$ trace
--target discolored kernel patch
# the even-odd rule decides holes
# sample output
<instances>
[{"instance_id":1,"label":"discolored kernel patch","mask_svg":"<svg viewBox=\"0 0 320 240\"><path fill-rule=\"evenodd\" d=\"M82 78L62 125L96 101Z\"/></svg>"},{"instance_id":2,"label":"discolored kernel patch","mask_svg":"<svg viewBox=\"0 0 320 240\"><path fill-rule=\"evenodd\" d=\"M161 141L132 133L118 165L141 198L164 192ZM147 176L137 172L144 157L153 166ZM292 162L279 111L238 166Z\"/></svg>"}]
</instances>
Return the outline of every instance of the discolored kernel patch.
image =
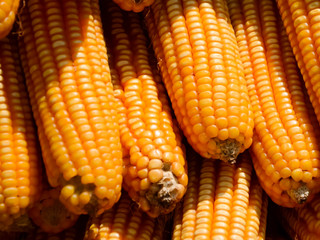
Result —
<instances>
[{"instance_id":1,"label":"discolored kernel patch","mask_svg":"<svg viewBox=\"0 0 320 240\"><path fill-rule=\"evenodd\" d=\"M307 201L310 194L310 190L309 189L306 185L307 184L301 183L301 186L296 189L292 189L287 191L288 194L296 203L301 204L305 203Z\"/></svg>"},{"instance_id":2,"label":"discolored kernel patch","mask_svg":"<svg viewBox=\"0 0 320 240\"><path fill-rule=\"evenodd\" d=\"M177 179L171 171L167 170L168 171L163 171L163 178L159 181L157 183L153 183L149 189L145 194L145 196L148 201L150 205L150 215L157 215L158 212L166 214L172 211L175 207L177 202L179 202L184 193L185 188L180 184L179 184Z\"/></svg>"},{"instance_id":3,"label":"discolored kernel patch","mask_svg":"<svg viewBox=\"0 0 320 240\"><path fill-rule=\"evenodd\" d=\"M241 145L238 141L234 139L220 140L218 138L214 138L209 141L215 141L217 151L213 152L214 153L209 153L211 157L215 159L219 159L232 165L236 163L236 160L239 154L241 149Z\"/></svg>"},{"instance_id":4,"label":"discolored kernel patch","mask_svg":"<svg viewBox=\"0 0 320 240\"><path fill-rule=\"evenodd\" d=\"M98 215L102 213L103 212L99 210L108 204L108 199L98 199L98 198L94 193L94 191L96 187L94 184L82 184L81 181L81 177L79 176L75 176L77 177L74 177L68 181L66 181L62 178L61 182L62 186L73 186L75 190L70 197L68 195L67 197L60 194L60 199L66 206L69 210L70 211L76 214L89 214L90 216L94 216ZM90 194L90 199L88 203L82 204L80 200L78 201L77 205L72 204L71 201L71 196L75 196L79 199L81 194L81 193L86 192Z\"/></svg>"}]
</instances>

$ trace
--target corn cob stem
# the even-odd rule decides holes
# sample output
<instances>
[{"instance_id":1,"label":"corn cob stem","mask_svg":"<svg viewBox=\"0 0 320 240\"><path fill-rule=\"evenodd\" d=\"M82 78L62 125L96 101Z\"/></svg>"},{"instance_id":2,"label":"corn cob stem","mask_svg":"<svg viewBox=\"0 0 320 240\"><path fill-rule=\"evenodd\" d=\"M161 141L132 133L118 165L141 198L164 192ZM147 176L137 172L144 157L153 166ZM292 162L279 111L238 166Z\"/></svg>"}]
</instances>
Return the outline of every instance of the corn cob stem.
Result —
<instances>
[{"instance_id":1,"label":"corn cob stem","mask_svg":"<svg viewBox=\"0 0 320 240\"><path fill-rule=\"evenodd\" d=\"M28 88L37 125L49 182L54 187L62 186L60 200L73 212L77 214L85 213L100 214L105 210L112 207L120 196L122 180L122 158L117 115L107 59L107 55L102 32L98 0L69 0L65 1L43 0L29 0L21 15L23 35L21 42L21 55L23 56Z\"/></svg>"},{"instance_id":2,"label":"corn cob stem","mask_svg":"<svg viewBox=\"0 0 320 240\"><path fill-rule=\"evenodd\" d=\"M122 12L112 1L106 5L106 28L109 49L113 84L118 103L121 140L126 153L124 176L124 187L132 198L151 216L155 217L160 214L170 212L180 200L184 194L188 180L185 170L185 160L181 145L180 133L175 129L171 114L171 109L160 77L157 72L150 53L147 47L147 40L141 27L142 21L138 14Z\"/></svg>"},{"instance_id":3,"label":"corn cob stem","mask_svg":"<svg viewBox=\"0 0 320 240\"><path fill-rule=\"evenodd\" d=\"M203 156L209 158L218 158L234 164L237 155L251 145L252 139L252 110L250 105L239 54L233 29L230 23L226 2L222 0L217 1L203 0L166 1L156 0L149 10L144 11L149 33L159 64L165 85L172 103L179 124L192 147Z\"/></svg>"}]
</instances>

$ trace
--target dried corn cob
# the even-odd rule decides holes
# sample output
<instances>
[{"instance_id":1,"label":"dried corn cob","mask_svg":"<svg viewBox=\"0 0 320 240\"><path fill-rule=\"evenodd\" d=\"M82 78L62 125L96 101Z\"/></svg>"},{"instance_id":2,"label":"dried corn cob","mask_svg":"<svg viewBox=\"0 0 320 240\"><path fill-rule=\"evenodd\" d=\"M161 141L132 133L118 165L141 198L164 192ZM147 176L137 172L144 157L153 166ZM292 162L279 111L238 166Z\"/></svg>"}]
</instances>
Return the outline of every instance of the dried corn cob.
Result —
<instances>
[{"instance_id":1,"label":"dried corn cob","mask_svg":"<svg viewBox=\"0 0 320 240\"><path fill-rule=\"evenodd\" d=\"M162 213L167 213L174 209L176 203L183 197L187 184L187 175L185 169L185 160L180 136L175 127L171 117L171 108L165 90L147 47L147 40L141 27L142 21L138 14L124 12L115 4L110 1L104 8L106 17L105 23L108 42L111 57L110 64L115 95L118 101L118 106L121 141L125 152L124 188L128 191L131 198L139 204L149 215L155 217Z\"/></svg>"},{"instance_id":2,"label":"dried corn cob","mask_svg":"<svg viewBox=\"0 0 320 240\"><path fill-rule=\"evenodd\" d=\"M7 36L10 32L13 26L16 16L17 11L19 6L20 0L8 0L4 1L1 1L0 8L0 39L2 39Z\"/></svg>"},{"instance_id":3,"label":"dried corn cob","mask_svg":"<svg viewBox=\"0 0 320 240\"><path fill-rule=\"evenodd\" d=\"M179 124L192 147L203 156L220 159L234 163L238 154L248 148L252 142L253 117L236 40L230 21L225 0L171 0L156 0L149 10L145 12L147 25L154 49L157 56L165 85L172 103L173 108Z\"/></svg>"},{"instance_id":4,"label":"dried corn cob","mask_svg":"<svg viewBox=\"0 0 320 240\"><path fill-rule=\"evenodd\" d=\"M27 236L22 239L29 240L82 240L84 236L85 225L87 221L87 219L83 217L80 217L77 222L74 226L67 229L60 233L48 233L44 232L41 228L36 229L36 231L31 232L27 234Z\"/></svg>"},{"instance_id":5,"label":"dried corn cob","mask_svg":"<svg viewBox=\"0 0 320 240\"><path fill-rule=\"evenodd\" d=\"M300 208L296 208L292 209L286 208L281 207L275 208L277 212L281 218L284 228L293 239L306 240L316 240L320 239L320 230L319 226L320 220L320 196L318 193L314 199L302 207Z\"/></svg>"},{"instance_id":6,"label":"dried corn cob","mask_svg":"<svg viewBox=\"0 0 320 240\"><path fill-rule=\"evenodd\" d=\"M38 150L38 143L30 106L26 88L19 59L17 46L17 40L11 36L0 40L0 121L1 125L0 132L0 180L1 184L0 189L0 229L4 229L13 223L14 219L18 218L25 213L26 208L33 204L39 196L42 186L41 161L41 157Z\"/></svg>"},{"instance_id":7,"label":"dried corn cob","mask_svg":"<svg viewBox=\"0 0 320 240\"><path fill-rule=\"evenodd\" d=\"M137 204L132 201L127 194L128 193L123 193L121 198L117 204L111 209L105 212L100 216L96 218L92 218L88 223L86 232L84 240L97 240L101 239L106 240L120 240L122 239L129 240L133 239L138 240L161 240L165 225L165 220L164 216L159 217L155 219L149 216L144 213L139 209Z\"/></svg>"},{"instance_id":8,"label":"dried corn cob","mask_svg":"<svg viewBox=\"0 0 320 240\"><path fill-rule=\"evenodd\" d=\"M254 110L255 127L252 150L253 163L261 184L273 201L280 205L288 207L296 206L304 202L320 189L316 182L319 181L320 165L319 145L316 137L319 133L319 126L315 121L315 117L302 80L299 76L299 72L280 18L276 12L276 6L272 0L250 0L246 1L228 0L231 18L235 29L245 71L251 103Z\"/></svg>"},{"instance_id":9,"label":"dried corn cob","mask_svg":"<svg viewBox=\"0 0 320 240\"><path fill-rule=\"evenodd\" d=\"M40 198L38 202L29 210L29 216L37 226L39 226L44 232L51 233L58 233L73 226L77 221L79 216L69 212L65 207L59 200L60 190L58 189L48 189L42 193Z\"/></svg>"},{"instance_id":10,"label":"dried corn cob","mask_svg":"<svg viewBox=\"0 0 320 240\"><path fill-rule=\"evenodd\" d=\"M126 11L140 12L144 10L143 9L151 5L154 1L155 0L112 0L121 7L121 9L122 9ZM105 1L107 0L103 0Z\"/></svg>"},{"instance_id":11,"label":"dried corn cob","mask_svg":"<svg viewBox=\"0 0 320 240\"><path fill-rule=\"evenodd\" d=\"M302 74L314 109L319 122L320 122L320 90L319 86L320 68L320 57L319 26L320 22L319 13L320 2L312 0L298 0L294 1L282 0L277 0L278 5L287 34L288 34L292 49Z\"/></svg>"},{"instance_id":12,"label":"dried corn cob","mask_svg":"<svg viewBox=\"0 0 320 240\"><path fill-rule=\"evenodd\" d=\"M204 159L192 152L189 164L189 183L187 191L182 204L177 207L175 211L174 222L173 240L210 239L265 239L267 210L267 195L264 193L252 171L252 164L248 153L240 154L237 160L237 164L232 166L226 163Z\"/></svg>"},{"instance_id":13,"label":"dried corn cob","mask_svg":"<svg viewBox=\"0 0 320 240\"><path fill-rule=\"evenodd\" d=\"M21 42L21 53L31 102L38 129L45 164L49 182L53 187L62 186L60 200L67 206L69 210L77 214L87 213L94 214L100 214L105 210L111 208L120 197L122 180L122 158L116 107L110 76L105 45L102 31L98 0L29 0L21 15L23 31L23 38Z\"/></svg>"}]
</instances>

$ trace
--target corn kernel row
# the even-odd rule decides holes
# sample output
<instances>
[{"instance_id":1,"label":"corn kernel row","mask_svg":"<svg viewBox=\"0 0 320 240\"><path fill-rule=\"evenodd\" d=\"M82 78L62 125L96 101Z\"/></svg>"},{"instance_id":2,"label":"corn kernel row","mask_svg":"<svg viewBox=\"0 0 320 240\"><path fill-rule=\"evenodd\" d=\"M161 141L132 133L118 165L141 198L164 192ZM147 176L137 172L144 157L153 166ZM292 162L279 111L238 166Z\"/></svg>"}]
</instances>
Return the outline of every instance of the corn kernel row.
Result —
<instances>
[{"instance_id":1,"label":"corn kernel row","mask_svg":"<svg viewBox=\"0 0 320 240\"><path fill-rule=\"evenodd\" d=\"M97 240L101 239L108 240L119 240L124 239L128 240L132 239L141 240L161 240L164 232L165 222L165 218L162 216L155 219L150 217L146 213L142 212L139 208L136 203L134 203L126 193L123 193L121 198L117 204L111 209L105 212L100 216L96 218L89 220L87 227L86 234L83 240Z\"/></svg>"},{"instance_id":2,"label":"corn kernel row","mask_svg":"<svg viewBox=\"0 0 320 240\"><path fill-rule=\"evenodd\" d=\"M175 211L174 221L173 240L210 239L265 239L267 210L268 201L266 195L259 184L257 179L252 170L252 163L249 155L247 152L238 156L237 164L232 166L217 160L203 159L198 155L193 153L188 154L189 158L189 183L187 191L182 204L177 207Z\"/></svg>"},{"instance_id":3,"label":"corn kernel row","mask_svg":"<svg viewBox=\"0 0 320 240\"><path fill-rule=\"evenodd\" d=\"M320 198L318 193L313 200L302 207L301 208L291 209L279 207L275 208L280 214L281 218L281 222L284 228L292 238L304 240L316 240L320 238L320 230L319 226L320 218Z\"/></svg>"}]
</instances>

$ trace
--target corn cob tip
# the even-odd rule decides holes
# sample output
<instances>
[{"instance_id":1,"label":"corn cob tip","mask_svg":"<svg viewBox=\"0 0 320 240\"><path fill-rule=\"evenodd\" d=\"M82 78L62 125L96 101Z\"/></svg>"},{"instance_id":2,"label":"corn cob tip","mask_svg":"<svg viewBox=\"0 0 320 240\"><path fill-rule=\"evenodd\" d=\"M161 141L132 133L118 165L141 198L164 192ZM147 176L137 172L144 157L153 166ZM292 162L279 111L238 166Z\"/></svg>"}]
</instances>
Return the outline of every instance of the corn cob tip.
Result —
<instances>
[{"instance_id":1,"label":"corn cob tip","mask_svg":"<svg viewBox=\"0 0 320 240\"><path fill-rule=\"evenodd\" d=\"M33 222L38 226L44 231L50 233L58 233L74 225L76 222L79 216L67 210L65 206L59 201L60 189L56 188L54 189L47 190L43 192L38 203L33 206L29 211L29 215Z\"/></svg>"},{"instance_id":2,"label":"corn cob tip","mask_svg":"<svg viewBox=\"0 0 320 240\"><path fill-rule=\"evenodd\" d=\"M236 163L236 160L240 152L241 146L241 145L238 141L234 139L220 140L216 139L212 139L212 141L215 141L217 148L217 149L221 149L220 150L214 158L220 159L225 162L227 162L232 165Z\"/></svg>"},{"instance_id":3,"label":"corn cob tip","mask_svg":"<svg viewBox=\"0 0 320 240\"><path fill-rule=\"evenodd\" d=\"M67 208L68 210L77 215L84 214L88 214L91 216L97 216L101 214L106 210L109 209L112 202L110 199L103 197L104 198L99 198L96 193L95 189L97 189L95 185L91 183L87 184L82 184L80 176L76 176L67 181L60 179L61 185L64 186L61 191L59 199ZM74 200L74 196L77 196L77 201Z\"/></svg>"},{"instance_id":4,"label":"corn cob tip","mask_svg":"<svg viewBox=\"0 0 320 240\"><path fill-rule=\"evenodd\" d=\"M183 185L178 183L178 180L171 171L163 171L163 178L159 182L152 184L150 188L146 193L146 199L150 205L148 208L150 209L146 212L152 217L157 217L161 213L166 214L170 212L175 208L176 204L180 201L184 194L186 189ZM145 210L143 205L141 208Z\"/></svg>"},{"instance_id":5,"label":"corn cob tip","mask_svg":"<svg viewBox=\"0 0 320 240\"><path fill-rule=\"evenodd\" d=\"M288 190L287 192L288 194L296 203L301 204L305 203L307 200L310 194L310 191L308 187L304 184L302 184L299 188L295 189Z\"/></svg>"}]
</instances>

